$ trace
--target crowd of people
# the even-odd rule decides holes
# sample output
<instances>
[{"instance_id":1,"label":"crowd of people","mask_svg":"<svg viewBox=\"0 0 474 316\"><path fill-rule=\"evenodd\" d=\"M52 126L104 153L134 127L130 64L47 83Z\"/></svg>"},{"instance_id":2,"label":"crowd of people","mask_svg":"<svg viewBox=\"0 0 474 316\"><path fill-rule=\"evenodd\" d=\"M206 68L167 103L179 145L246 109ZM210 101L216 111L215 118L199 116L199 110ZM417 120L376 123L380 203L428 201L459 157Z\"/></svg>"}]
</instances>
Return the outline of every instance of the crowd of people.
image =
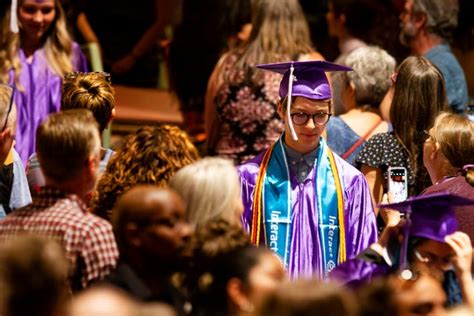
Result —
<instances>
[{"instance_id":1,"label":"crowd of people","mask_svg":"<svg viewBox=\"0 0 474 316\"><path fill-rule=\"evenodd\" d=\"M189 61L180 65L180 56L189 56L187 37L198 22L191 13L194 3L183 0L181 22L170 48L171 77L185 113L185 125L142 126L122 139L113 149L104 147L100 137L115 119L115 82L155 86L157 53L166 27L180 9L179 2L151 0L136 10L127 11L130 4L118 0L116 14L132 15L136 22L106 25L99 23L85 1L37 0L10 0L0 8L0 314L8 316L163 315L355 315L474 315L473 247L474 213L474 123L466 115L469 99L465 75L449 45L459 14L458 0L416 0L394 1L391 6L372 0L326 0L327 35L336 38L339 52L332 63L312 44L312 30L299 0L251 0L204 2L201 7L227 13L225 21L214 15L202 29L217 36L200 40L210 43L207 62L195 66L205 74L192 90L182 68L194 66ZM99 43L109 72L88 72L88 60L75 40ZM400 22L399 38L388 38L387 46L376 27L381 11ZM206 149L200 148L186 131L193 132L200 121L206 133ZM103 38L104 31L113 25L123 37ZM408 52L402 59L392 43L399 40Z\"/></svg>"}]
</instances>

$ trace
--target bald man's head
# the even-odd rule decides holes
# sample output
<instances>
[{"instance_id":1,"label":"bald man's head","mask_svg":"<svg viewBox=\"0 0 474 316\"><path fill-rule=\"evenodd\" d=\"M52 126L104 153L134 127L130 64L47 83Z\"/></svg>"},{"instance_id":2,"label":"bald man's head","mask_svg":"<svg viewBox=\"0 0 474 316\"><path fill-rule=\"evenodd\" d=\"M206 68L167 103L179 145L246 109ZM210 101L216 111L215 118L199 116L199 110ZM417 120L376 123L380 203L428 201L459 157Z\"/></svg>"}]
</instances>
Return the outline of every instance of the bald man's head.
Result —
<instances>
[{"instance_id":1,"label":"bald man's head","mask_svg":"<svg viewBox=\"0 0 474 316\"><path fill-rule=\"evenodd\" d=\"M127 251L146 256L151 260L156 259L162 263L172 263L179 258L190 235L190 227L185 219L185 204L178 194L171 190L151 185L138 185L129 190L119 198L112 212L112 223L115 235L121 254L126 256Z\"/></svg>"}]
</instances>

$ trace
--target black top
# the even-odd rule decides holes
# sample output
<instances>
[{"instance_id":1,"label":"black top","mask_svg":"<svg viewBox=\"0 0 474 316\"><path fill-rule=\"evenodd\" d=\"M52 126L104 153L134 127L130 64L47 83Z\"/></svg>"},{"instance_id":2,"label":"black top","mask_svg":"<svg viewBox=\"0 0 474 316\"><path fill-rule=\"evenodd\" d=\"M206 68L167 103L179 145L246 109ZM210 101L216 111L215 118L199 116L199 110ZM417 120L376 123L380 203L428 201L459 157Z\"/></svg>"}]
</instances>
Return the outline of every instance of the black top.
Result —
<instances>
[{"instance_id":1,"label":"black top","mask_svg":"<svg viewBox=\"0 0 474 316\"><path fill-rule=\"evenodd\" d=\"M187 303L185 296L175 287L171 284L167 284L163 292L156 296L151 290L128 264L120 261L115 270L100 283L103 284L110 285L120 289L139 301L144 302L164 302L174 307L179 315L186 315L185 311L185 306Z\"/></svg>"}]
</instances>

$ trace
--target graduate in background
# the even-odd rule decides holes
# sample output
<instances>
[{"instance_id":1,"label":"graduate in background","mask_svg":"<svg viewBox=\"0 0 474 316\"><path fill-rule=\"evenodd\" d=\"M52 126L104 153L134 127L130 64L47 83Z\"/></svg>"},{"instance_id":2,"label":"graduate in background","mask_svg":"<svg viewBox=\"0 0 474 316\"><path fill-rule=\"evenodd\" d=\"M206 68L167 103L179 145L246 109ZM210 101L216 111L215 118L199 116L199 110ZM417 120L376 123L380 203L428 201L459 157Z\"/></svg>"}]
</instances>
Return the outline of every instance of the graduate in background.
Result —
<instances>
[{"instance_id":1,"label":"graduate in background","mask_svg":"<svg viewBox=\"0 0 474 316\"><path fill-rule=\"evenodd\" d=\"M349 260L332 271L330 277L337 280L356 287L380 277L385 277L390 274L397 274L404 279L414 279L420 272L427 271L441 281L447 296L449 306L463 302L474 307L474 289L471 271L472 261L472 245L468 235L458 230L458 223L454 211L454 207L474 204L473 200L450 194L439 193L415 197L399 203L382 205L385 207L405 214L405 220L398 223L394 222L383 231L378 242L373 244L362 252L357 258Z\"/></svg>"},{"instance_id":2,"label":"graduate in background","mask_svg":"<svg viewBox=\"0 0 474 316\"><path fill-rule=\"evenodd\" d=\"M330 150L321 135L331 115L331 90L325 72L330 71L351 71L348 67L322 61L313 61L301 62L292 62L262 65L256 67L284 74L279 91L280 100L278 111L285 123L285 132L268 150L238 167L242 186L242 195L244 206L243 225L251 234L252 242L257 245L265 245L273 250L279 255L292 278L305 277L315 277L324 278L336 265L354 257L377 239L375 216L369 189L364 177L360 172Z\"/></svg>"},{"instance_id":3,"label":"graduate in background","mask_svg":"<svg viewBox=\"0 0 474 316\"><path fill-rule=\"evenodd\" d=\"M29 155L35 152L35 134L37 128L49 113L56 112L60 109L61 79L65 73L76 70L83 71L87 70L86 60L78 44L72 41L66 29L65 15L63 11L59 0L12 0L11 10L1 17L0 46L0 82L16 86L15 102L18 110L18 122L16 136L16 149L25 165Z\"/></svg>"}]
</instances>

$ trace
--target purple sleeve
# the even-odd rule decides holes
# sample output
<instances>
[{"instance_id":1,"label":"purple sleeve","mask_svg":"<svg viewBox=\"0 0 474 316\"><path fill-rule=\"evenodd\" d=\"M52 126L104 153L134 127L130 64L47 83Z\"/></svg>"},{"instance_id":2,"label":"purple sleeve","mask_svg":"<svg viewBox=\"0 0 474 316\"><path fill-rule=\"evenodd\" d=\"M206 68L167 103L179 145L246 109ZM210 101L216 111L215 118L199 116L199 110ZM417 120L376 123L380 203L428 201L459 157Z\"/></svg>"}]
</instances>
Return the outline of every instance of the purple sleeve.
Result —
<instances>
[{"instance_id":1,"label":"purple sleeve","mask_svg":"<svg viewBox=\"0 0 474 316\"><path fill-rule=\"evenodd\" d=\"M377 234L376 219L370 191L364 175L351 166L345 170L345 174L353 175L345 178L346 187L344 199L345 197L346 226L347 230L346 234L347 260L356 257L361 251L365 249L373 243L377 241Z\"/></svg>"}]
</instances>

